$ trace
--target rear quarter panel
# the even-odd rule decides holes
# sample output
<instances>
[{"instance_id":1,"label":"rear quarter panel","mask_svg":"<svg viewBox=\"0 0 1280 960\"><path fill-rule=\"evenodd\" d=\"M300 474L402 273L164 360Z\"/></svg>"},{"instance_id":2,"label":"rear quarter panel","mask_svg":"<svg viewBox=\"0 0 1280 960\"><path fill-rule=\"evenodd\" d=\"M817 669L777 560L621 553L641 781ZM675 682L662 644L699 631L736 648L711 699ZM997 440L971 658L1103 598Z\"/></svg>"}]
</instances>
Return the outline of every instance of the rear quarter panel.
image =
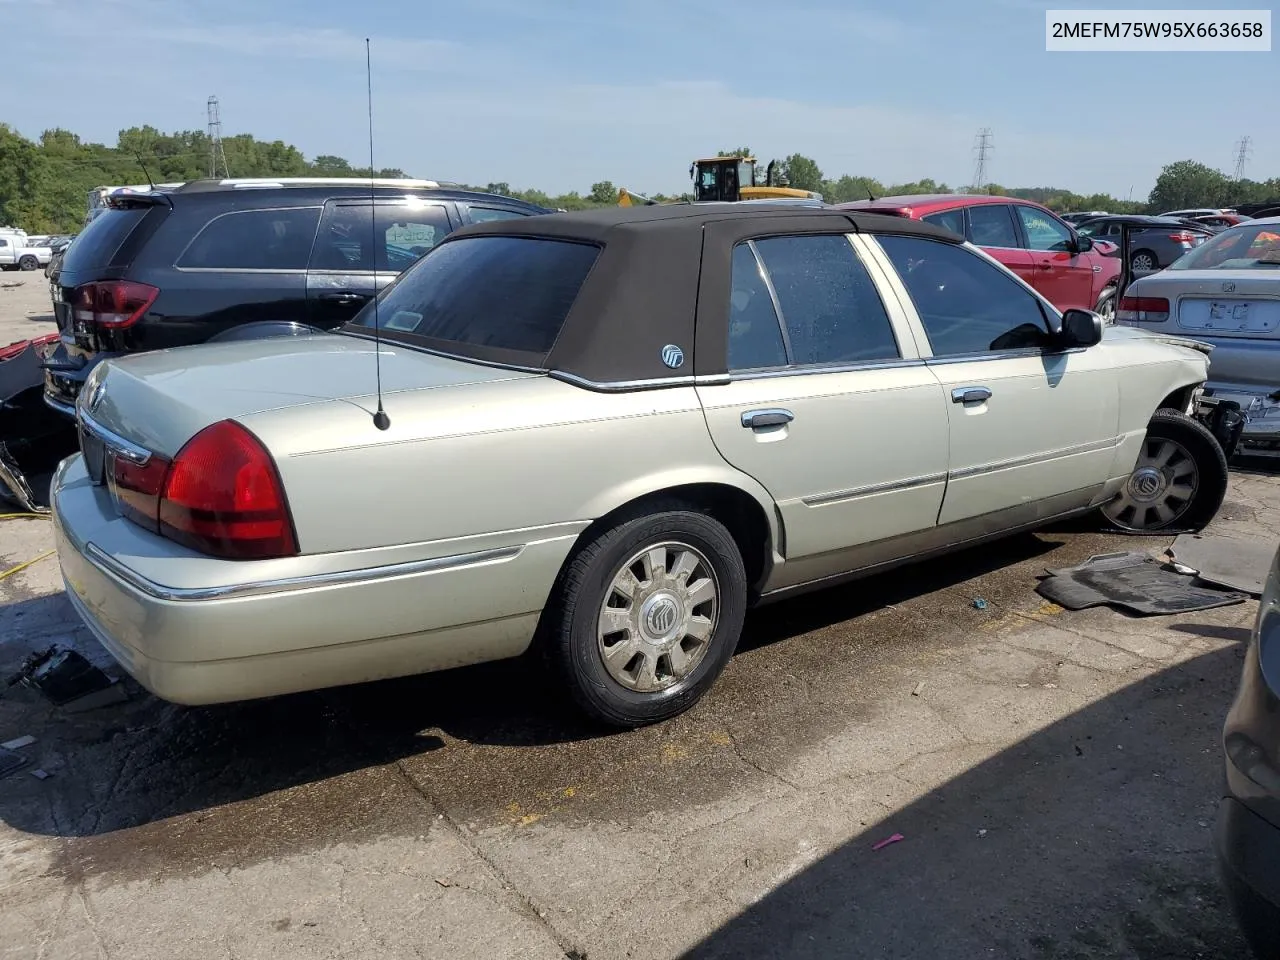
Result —
<instances>
[{"instance_id":1,"label":"rear quarter panel","mask_svg":"<svg viewBox=\"0 0 1280 960\"><path fill-rule=\"evenodd\" d=\"M762 487L724 462L713 445L693 386L619 393L596 393L546 376L392 394L384 401L392 426L381 434L363 405L340 402L264 412L244 421L276 454L303 552L366 550L393 544L428 543L486 536L486 546L529 541L562 524L582 529L587 523L638 497L685 483L726 483L749 492L773 522L773 503Z\"/></svg>"}]
</instances>

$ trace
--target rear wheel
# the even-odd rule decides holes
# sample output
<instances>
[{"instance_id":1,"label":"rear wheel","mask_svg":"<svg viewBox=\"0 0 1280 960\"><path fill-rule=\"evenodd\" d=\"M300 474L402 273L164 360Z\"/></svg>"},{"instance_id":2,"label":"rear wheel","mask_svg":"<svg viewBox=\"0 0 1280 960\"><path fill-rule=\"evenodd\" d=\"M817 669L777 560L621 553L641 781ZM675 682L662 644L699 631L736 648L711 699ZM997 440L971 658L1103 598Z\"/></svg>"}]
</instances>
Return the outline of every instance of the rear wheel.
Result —
<instances>
[{"instance_id":1,"label":"rear wheel","mask_svg":"<svg viewBox=\"0 0 1280 960\"><path fill-rule=\"evenodd\" d=\"M746 607L746 574L737 545L725 527L709 516L686 509L668 509L621 522L582 547L562 575L544 618L545 639L553 668L578 706L597 720L619 727L633 727L668 719L692 707L712 685L736 649Z\"/></svg>"},{"instance_id":2,"label":"rear wheel","mask_svg":"<svg viewBox=\"0 0 1280 960\"><path fill-rule=\"evenodd\" d=\"M1148 250L1138 250L1131 257L1130 265L1133 272L1151 272L1159 269L1158 260L1153 252Z\"/></svg>"},{"instance_id":3,"label":"rear wheel","mask_svg":"<svg viewBox=\"0 0 1280 960\"><path fill-rule=\"evenodd\" d=\"M1134 470L1116 499L1100 508L1107 519L1117 527L1134 532L1156 532L1175 529L1196 531L1208 524L1217 512L1225 496L1228 480L1227 462L1220 444L1208 429L1188 416L1171 409L1160 409L1152 418Z\"/></svg>"},{"instance_id":4,"label":"rear wheel","mask_svg":"<svg viewBox=\"0 0 1280 960\"><path fill-rule=\"evenodd\" d=\"M39 265L38 259L34 256L27 255L21 258L19 262L19 268L24 271L31 271L37 269Z\"/></svg>"}]
</instances>

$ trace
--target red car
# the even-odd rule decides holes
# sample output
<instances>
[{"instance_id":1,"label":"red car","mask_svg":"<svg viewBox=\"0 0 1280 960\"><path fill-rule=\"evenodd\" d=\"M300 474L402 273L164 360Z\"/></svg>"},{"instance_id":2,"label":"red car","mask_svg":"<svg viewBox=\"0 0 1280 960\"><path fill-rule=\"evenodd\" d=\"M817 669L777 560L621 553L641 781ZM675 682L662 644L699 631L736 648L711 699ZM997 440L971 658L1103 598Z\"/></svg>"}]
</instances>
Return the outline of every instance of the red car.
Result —
<instances>
[{"instance_id":1,"label":"red car","mask_svg":"<svg viewBox=\"0 0 1280 960\"><path fill-rule=\"evenodd\" d=\"M1021 277L1062 312L1071 307L1098 311L1109 321L1114 315L1116 286L1121 268L1115 245L1079 235L1073 227L1042 206L1029 201L1004 196L936 194L889 197L838 205L839 209L861 210L909 217L939 225L965 237Z\"/></svg>"}]
</instances>

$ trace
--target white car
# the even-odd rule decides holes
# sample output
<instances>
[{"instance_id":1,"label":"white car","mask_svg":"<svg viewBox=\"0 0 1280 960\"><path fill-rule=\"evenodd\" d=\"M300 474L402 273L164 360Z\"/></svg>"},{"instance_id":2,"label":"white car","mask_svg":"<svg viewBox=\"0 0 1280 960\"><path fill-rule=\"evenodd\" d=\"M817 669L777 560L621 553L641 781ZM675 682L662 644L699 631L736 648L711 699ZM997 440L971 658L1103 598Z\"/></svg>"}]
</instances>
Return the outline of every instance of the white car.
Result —
<instances>
[{"instance_id":1,"label":"white car","mask_svg":"<svg viewBox=\"0 0 1280 960\"><path fill-rule=\"evenodd\" d=\"M1226 460L1217 439L1191 416L1208 367L1207 348L1192 341L1103 325L1099 315L1074 309L1064 315L992 258L941 227L904 218L797 207L678 204L501 220L453 232L337 333L178 348L101 363L76 401L83 453L62 462L51 496L58 552L71 602L104 646L147 688L183 704L234 700L402 675L521 655L534 644L549 658L566 694L597 719L620 726L653 722L685 710L709 688L735 649L747 607L1091 510L1132 531L1199 529L1216 513L1227 487Z\"/></svg>"},{"instance_id":2,"label":"white car","mask_svg":"<svg viewBox=\"0 0 1280 960\"><path fill-rule=\"evenodd\" d=\"M28 238L12 234L0 234L0 269L10 270L17 269L26 271L35 270L48 264L52 260L53 252L48 246L33 246Z\"/></svg>"}]
</instances>

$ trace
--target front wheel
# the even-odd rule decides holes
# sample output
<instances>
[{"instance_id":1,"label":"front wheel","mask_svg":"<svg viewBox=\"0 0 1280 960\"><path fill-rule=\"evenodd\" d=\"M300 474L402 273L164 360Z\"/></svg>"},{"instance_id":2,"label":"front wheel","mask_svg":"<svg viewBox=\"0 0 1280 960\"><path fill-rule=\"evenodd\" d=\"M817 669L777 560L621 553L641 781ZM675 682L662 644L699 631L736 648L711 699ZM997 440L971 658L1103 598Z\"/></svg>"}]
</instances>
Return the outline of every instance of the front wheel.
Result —
<instances>
[{"instance_id":1,"label":"front wheel","mask_svg":"<svg viewBox=\"0 0 1280 960\"><path fill-rule=\"evenodd\" d=\"M19 262L19 268L24 271L31 271L36 269L40 266L37 257L27 255L21 258Z\"/></svg>"},{"instance_id":2,"label":"front wheel","mask_svg":"<svg viewBox=\"0 0 1280 960\"><path fill-rule=\"evenodd\" d=\"M1153 252L1146 250L1140 250L1132 255L1130 264L1132 273L1145 273L1155 271L1159 269L1158 260Z\"/></svg>"},{"instance_id":3,"label":"front wheel","mask_svg":"<svg viewBox=\"0 0 1280 960\"><path fill-rule=\"evenodd\" d=\"M1114 287L1109 287L1101 296L1095 308L1095 312L1103 318L1104 324L1111 324L1115 322L1116 300L1116 291Z\"/></svg>"},{"instance_id":4,"label":"front wheel","mask_svg":"<svg viewBox=\"0 0 1280 960\"><path fill-rule=\"evenodd\" d=\"M746 609L746 576L739 548L725 527L711 517L686 509L671 509L623 521L583 546L562 574L543 621L551 664L577 705L595 719L617 727L635 727L667 719L692 707L714 682L736 649Z\"/></svg>"},{"instance_id":5,"label":"front wheel","mask_svg":"<svg viewBox=\"0 0 1280 960\"><path fill-rule=\"evenodd\" d=\"M1155 413L1150 423L1134 470L1116 499L1100 508L1108 520L1121 529L1139 533L1151 533L1174 529L1198 532L1212 520L1224 499L1228 482L1228 466L1221 445L1204 425L1175 410L1162 408Z\"/></svg>"}]
</instances>

